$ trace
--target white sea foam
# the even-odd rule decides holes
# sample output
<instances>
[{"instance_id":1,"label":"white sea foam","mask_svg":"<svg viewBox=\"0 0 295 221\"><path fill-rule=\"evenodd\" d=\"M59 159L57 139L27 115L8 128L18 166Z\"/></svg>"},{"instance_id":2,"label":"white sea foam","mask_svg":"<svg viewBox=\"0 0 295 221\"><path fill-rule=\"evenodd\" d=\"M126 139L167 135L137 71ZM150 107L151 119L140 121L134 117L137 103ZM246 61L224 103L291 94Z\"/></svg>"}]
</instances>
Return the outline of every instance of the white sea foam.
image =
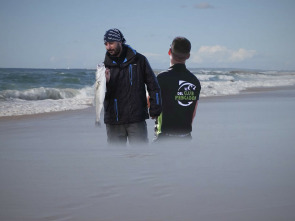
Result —
<instances>
[{"instance_id":1,"label":"white sea foam","mask_svg":"<svg viewBox=\"0 0 295 221\"><path fill-rule=\"evenodd\" d=\"M93 104L93 99L94 95L93 91L93 87L86 87L80 90L74 89L51 89L41 88L33 89L22 91L6 91L2 92L0 96L2 100L0 108L0 116L8 116L29 115L41 113L55 112L59 111L74 110L87 108Z\"/></svg>"},{"instance_id":2,"label":"white sea foam","mask_svg":"<svg viewBox=\"0 0 295 221\"><path fill-rule=\"evenodd\" d=\"M32 100L42 100L51 99L55 100L68 98L72 98L76 96L80 93L78 90L69 88L65 89L48 88L40 87L41 88L36 88L24 90L23 91L15 90L8 90L1 92L0 93L2 98L7 99L13 99Z\"/></svg>"},{"instance_id":3,"label":"white sea foam","mask_svg":"<svg viewBox=\"0 0 295 221\"><path fill-rule=\"evenodd\" d=\"M209 81L210 79L215 77L215 75L210 75L198 74L196 75L199 80L202 81Z\"/></svg>"},{"instance_id":4,"label":"white sea foam","mask_svg":"<svg viewBox=\"0 0 295 221\"><path fill-rule=\"evenodd\" d=\"M211 72L207 75L201 75L195 74L199 79L201 83L202 88L200 97L216 96L223 95L231 95L238 94L242 91L246 89L253 88L274 87L295 85L295 73L291 72L284 72L280 73L276 72L251 73L242 72L236 73L232 75L218 75L214 76Z\"/></svg>"}]
</instances>

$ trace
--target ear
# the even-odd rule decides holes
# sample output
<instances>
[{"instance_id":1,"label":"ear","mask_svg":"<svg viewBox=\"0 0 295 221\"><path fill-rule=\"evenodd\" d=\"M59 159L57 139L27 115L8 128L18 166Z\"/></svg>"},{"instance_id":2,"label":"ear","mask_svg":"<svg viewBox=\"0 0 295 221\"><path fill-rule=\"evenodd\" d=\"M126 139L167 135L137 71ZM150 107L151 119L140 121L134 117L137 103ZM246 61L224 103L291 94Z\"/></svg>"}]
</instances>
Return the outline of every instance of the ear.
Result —
<instances>
[{"instance_id":1,"label":"ear","mask_svg":"<svg viewBox=\"0 0 295 221\"><path fill-rule=\"evenodd\" d=\"M170 57L171 53L171 48L169 48L168 54Z\"/></svg>"},{"instance_id":2,"label":"ear","mask_svg":"<svg viewBox=\"0 0 295 221\"><path fill-rule=\"evenodd\" d=\"M190 57L190 52L187 56L187 59L191 58Z\"/></svg>"}]
</instances>

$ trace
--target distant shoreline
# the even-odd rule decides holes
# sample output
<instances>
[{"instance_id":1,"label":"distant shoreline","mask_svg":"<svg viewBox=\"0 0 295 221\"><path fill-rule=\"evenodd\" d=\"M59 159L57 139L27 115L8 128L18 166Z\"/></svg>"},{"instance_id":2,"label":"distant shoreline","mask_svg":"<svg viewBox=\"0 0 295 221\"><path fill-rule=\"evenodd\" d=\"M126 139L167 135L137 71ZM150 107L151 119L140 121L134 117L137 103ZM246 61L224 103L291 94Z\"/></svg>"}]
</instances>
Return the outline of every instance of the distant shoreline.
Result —
<instances>
[{"instance_id":1,"label":"distant shoreline","mask_svg":"<svg viewBox=\"0 0 295 221\"><path fill-rule=\"evenodd\" d=\"M271 69L251 68L235 68L227 67L229 68L219 67L221 68L215 67L188 67L187 65L187 69L192 71L195 70L231 70L231 72L240 72L244 71L257 72L269 71L286 72L295 72L295 70L289 69ZM91 70L95 71L96 69L96 67L88 68L77 68L79 67L73 68L69 68L65 67L59 68L37 68L31 67L33 68L28 67L24 68L20 67L13 68L15 67L0 67L0 69L19 69L38 70L36 69L45 70ZM163 71L169 68L169 66L167 66L163 68L153 68L152 66L153 71L157 72L159 71Z\"/></svg>"}]
</instances>

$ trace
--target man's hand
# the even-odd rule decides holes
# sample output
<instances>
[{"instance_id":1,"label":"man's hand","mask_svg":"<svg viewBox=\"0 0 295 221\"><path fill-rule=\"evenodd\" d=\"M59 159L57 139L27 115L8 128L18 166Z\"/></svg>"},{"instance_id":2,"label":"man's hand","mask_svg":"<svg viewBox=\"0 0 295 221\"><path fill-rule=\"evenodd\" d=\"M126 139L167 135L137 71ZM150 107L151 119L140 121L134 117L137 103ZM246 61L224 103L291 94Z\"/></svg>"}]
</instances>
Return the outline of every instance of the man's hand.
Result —
<instances>
[{"instance_id":1,"label":"man's hand","mask_svg":"<svg viewBox=\"0 0 295 221\"><path fill-rule=\"evenodd\" d=\"M107 84L110 80L110 69L108 68L106 68L105 74Z\"/></svg>"}]
</instances>

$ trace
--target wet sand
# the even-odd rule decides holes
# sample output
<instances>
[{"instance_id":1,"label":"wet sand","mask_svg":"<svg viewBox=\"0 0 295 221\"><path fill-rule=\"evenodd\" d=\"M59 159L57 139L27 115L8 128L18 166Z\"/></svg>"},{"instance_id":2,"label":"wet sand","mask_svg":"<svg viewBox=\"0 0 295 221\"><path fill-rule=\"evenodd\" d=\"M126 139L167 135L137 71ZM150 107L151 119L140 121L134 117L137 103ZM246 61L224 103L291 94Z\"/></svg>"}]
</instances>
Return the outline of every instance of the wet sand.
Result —
<instances>
[{"instance_id":1,"label":"wet sand","mask_svg":"<svg viewBox=\"0 0 295 221\"><path fill-rule=\"evenodd\" d=\"M276 90L248 92L242 95L201 99L198 106L197 115L193 125L192 142L186 145L170 144L159 146L152 145L137 147L107 147L105 126L98 128L94 126L95 116L94 108L83 110L33 116L0 118L0 221L47 221L51 220L96 221L223 221L248 221L295 220L295 135L295 87L289 87ZM154 122L147 119L150 141L152 140Z\"/></svg>"}]
</instances>

